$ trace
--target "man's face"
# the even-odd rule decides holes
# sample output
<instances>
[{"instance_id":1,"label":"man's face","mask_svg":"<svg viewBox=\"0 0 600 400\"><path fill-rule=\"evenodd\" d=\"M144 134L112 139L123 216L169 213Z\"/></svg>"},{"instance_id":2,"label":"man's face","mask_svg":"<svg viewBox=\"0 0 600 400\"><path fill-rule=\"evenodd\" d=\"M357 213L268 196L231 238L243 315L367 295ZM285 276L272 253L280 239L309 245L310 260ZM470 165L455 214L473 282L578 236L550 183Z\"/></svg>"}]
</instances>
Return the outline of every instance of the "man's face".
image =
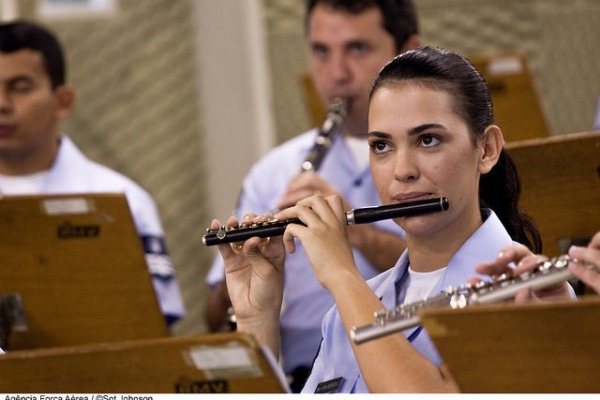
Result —
<instances>
[{"instance_id":1,"label":"man's face","mask_svg":"<svg viewBox=\"0 0 600 400\"><path fill-rule=\"evenodd\" d=\"M378 8L370 8L359 14L352 14L334 9L326 5L318 4L311 13L308 28L308 38L310 49L311 72L317 90L324 104L329 105L335 97L343 97L349 99L349 110L344 127L347 134L367 135L367 120L368 98L372 84L379 70L392 58L396 55L396 46L393 38L382 26L382 17Z\"/></svg>"},{"instance_id":2,"label":"man's face","mask_svg":"<svg viewBox=\"0 0 600 400\"><path fill-rule=\"evenodd\" d=\"M65 101L64 93L67 89L63 86L52 90L51 82L44 66L42 55L38 52L26 48L15 52L7 53L0 52L0 161L15 162L26 160L35 160L39 163L43 158L47 164L49 157L53 159L53 153L57 148L58 125L60 120L67 115L71 105L70 101ZM34 169L39 169L37 165Z\"/></svg>"}]
</instances>

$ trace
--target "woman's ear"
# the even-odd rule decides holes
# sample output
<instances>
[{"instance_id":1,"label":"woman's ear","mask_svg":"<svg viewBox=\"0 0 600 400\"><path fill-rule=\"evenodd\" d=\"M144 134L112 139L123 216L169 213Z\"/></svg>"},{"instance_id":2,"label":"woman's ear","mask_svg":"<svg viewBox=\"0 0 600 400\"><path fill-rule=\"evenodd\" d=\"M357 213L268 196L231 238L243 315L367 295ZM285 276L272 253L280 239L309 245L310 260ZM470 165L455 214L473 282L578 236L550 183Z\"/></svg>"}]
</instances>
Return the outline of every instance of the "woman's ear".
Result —
<instances>
[{"instance_id":1,"label":"woman's ear","mask_svg":"<svg viewBox=\"0 0 600 400\"><path fill-rule=\"evenodd\" d=\"M497 162L500 156L504 143L503 135L501 129L496 125L491 125L485 129L482 141L482 155L479 166L479 170L481 174L485 174L489 172Z\"/></svg>"}]
</instances>

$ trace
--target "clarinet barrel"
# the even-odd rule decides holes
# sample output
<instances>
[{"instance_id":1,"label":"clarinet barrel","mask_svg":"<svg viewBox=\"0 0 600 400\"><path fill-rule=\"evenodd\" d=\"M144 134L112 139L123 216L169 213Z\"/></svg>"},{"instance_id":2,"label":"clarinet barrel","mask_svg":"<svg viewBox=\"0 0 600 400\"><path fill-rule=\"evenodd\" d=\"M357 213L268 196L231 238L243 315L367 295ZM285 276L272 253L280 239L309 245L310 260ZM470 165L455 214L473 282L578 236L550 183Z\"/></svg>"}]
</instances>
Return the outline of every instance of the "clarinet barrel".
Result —
<instances>
[{"instance_id":1,"label":"clarinet barrel","mask_svg":"<svg viewBox=\"0 0 600 400\"><path fill-rule=\"evenodd\" d=\"M325 120L321 126L312 148L306 158L301 165L301 172L317 171L326 155L334 139L341 130L341 126L347 114L348 108L348 100L343 98L336 98L328 110Z\"/></svg>"}]
</instances>

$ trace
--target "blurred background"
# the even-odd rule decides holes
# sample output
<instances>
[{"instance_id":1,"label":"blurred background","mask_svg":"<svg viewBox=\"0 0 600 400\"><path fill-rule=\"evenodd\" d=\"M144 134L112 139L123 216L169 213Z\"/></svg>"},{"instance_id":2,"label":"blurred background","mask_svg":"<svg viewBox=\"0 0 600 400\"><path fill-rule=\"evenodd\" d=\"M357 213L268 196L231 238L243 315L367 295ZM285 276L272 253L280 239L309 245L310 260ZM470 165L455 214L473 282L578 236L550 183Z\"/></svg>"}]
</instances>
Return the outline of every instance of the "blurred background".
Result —
<instances>
[{"instance_id":1,"label":"blurred background","mask_svg":"<svg viewBox=\"0 0 600 400\"><path fill-rule=\"evenodd\" d=\"M154 196L161 214L168 247L173 258L189 315L176 326L175 333L181 335L204 333L203 308L208 290L203 281L215 252L201 245L201 237L212 218L225 219L234 208L241 182L249 167L271 147L313 126L299 76L308 69L303 27L304 2L297 0L86 0L0 0L1 19L26 18L41 22L56 32L66 49L68 64L68 79L77 89L78 97L75 110L62 127L89 157L135 179ZM555 135L592 130L600 91L600 1L594 0L415 0L425 42L472 55L502 51L524 51L550 134Z\"/></svg>"}]
</instances>

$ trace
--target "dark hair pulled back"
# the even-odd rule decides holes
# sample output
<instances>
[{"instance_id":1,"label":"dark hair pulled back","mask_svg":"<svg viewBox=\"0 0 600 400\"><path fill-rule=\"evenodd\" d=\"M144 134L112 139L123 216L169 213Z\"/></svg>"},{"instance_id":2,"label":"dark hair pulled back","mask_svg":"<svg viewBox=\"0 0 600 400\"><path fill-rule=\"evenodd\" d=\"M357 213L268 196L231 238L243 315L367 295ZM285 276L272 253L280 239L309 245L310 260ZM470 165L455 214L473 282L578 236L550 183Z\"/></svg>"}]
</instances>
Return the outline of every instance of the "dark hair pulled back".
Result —
<instances>
[{"instance_id":1,"label":"dark hair pulled back","mask_svg":"<svg viewBox=\"0 0 600 400\"><path fill-rule=\"evenodd\" d=\"M474 144L481 140L486 129L494 123L493 105L487 84L483 77L466 58L456 53L432 46L428 46L406 52L396 57L381 70L373 85L371 96L379 87L386 87L406 81L414 81L437 90L445 90L452 96L454 103L454 110L468 125ZM480 207L492 208L504 225L512 239L525 245L535 253L542 253L542 243L541 236L532 219L519 208L519 201L521 190L520 181L516 167L512 159L505 149L502 149L499 159L490 172L481 176L479 190Z\"/></svg>"}]
</instances>

